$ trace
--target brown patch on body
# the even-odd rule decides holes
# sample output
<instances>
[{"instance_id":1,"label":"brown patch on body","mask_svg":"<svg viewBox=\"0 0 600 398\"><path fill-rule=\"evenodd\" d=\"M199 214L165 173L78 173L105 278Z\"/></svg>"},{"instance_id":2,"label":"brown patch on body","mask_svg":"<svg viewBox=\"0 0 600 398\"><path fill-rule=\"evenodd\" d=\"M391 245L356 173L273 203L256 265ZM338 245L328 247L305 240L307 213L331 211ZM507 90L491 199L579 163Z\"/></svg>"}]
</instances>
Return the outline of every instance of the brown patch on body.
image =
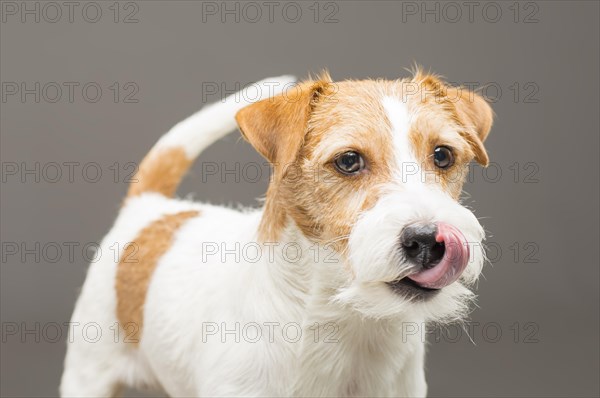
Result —
<instances>
[{"instance_id":1,"label":"brown patch on body","mask_svg":"<svg viewBox=\"0 0 600 398\"><path fill-rule=\"evenodd\" d=\"M118 265L115 284L117 301L117 317L120 324L127 332L126 342L139 343L143 322L144 305L149 284L159 259L165 254L172 244L174 234L188 219L198 216L200 212L193 210L166 215L150 224L141 230L133 242L125 247Z\"/></svg>"},{"instance_id":2,"label":"brown patch on body","mask_svg":"<svg viewBox=\"0 0 600 398\"><path fill-rule=\"evenodd\" d=\"M146 192L156 192L168 197L172 197L181 181L192 163L192 160L187 157L183 148L178 147L153 150L142 161L133 181L130 186L127 197L136 196Z\"/></svg>"}]
</instances>

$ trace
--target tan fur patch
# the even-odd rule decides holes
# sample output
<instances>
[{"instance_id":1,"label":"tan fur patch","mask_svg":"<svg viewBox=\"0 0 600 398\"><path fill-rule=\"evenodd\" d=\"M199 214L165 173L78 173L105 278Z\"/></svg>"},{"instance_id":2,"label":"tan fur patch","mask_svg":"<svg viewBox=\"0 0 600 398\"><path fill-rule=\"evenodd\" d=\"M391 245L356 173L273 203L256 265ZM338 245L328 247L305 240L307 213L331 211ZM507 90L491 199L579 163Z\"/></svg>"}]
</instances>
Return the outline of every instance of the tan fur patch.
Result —
<instances>
[{"instance_id":1,"label":"tan fur patch","mask_svg":"<svg viewBox=\"0 0 600 398\"><path fill-rule=\"evenodd\" d=\"M425 74L418 69L412 81L420 86L420 91L426 94L420 96L424 99L421 105L430 108L435 105L434 110L440 115L448 116L451 121L461 126L460 132L462 136L471 146L475 160L484 166L488 165L489 159L483 144L491 129L493 122L493 111L487 102L479 95L462 87L453 87L448 85L436 75Z\"/></svg>"},{"instance_id":2,"label":"tan fur patch","mask_svg":"<svg viewBox=\"0 0 600 398\"><path fill-rule=\"evenodd\" d=\"M387 86L376 81L352 82L334 83L331 90L324 92L312 111L308 123L304 144L299 153L297 166L299 177L283 178L279 194L280 205L306 236L322 244L335 243L334 248L343 254L346 249L348 236L358 215L374 205L380 195L380 187L390 179L392 154L389 142L391 128L380 101L381 96ZM354 176L343 176L335 168L333 160L337 155L350 150L361 153L367 163L367 173Z\"/></svg>"},{"instance_id":3,"label":"tan fur patch","mask_svg":"<svg viewBox=\"0 0 600 398\"><path fill-rule=\"evenodd\" d=\"M131 183L127 196L130 197L139 195L145 192L154 192L162 194L168 197L173 197L180 182L191 165L192 160L187 158L186 154L183 148L174 147L176 148L168 148L151 151L143 160L135 177L135 181Z\"/></svg>"},{"instance_id":4,"label":"tan fur patch","mask_svg":"<svg viewBox=\"0 0 600 398\"><path fill-rule=\"evenodd\" d=\"M143 317L144 305L149 284L158 261L172 245L173 236L186 220L199 215L199 211L186 211L178 213L166 215L160 219L155 221L140 231L134 241L125 247L118 265L116 277L117 317L121 326L126 332L126 342L137 344L140 338L143 324Z\"/></svg>"}]
</instances>

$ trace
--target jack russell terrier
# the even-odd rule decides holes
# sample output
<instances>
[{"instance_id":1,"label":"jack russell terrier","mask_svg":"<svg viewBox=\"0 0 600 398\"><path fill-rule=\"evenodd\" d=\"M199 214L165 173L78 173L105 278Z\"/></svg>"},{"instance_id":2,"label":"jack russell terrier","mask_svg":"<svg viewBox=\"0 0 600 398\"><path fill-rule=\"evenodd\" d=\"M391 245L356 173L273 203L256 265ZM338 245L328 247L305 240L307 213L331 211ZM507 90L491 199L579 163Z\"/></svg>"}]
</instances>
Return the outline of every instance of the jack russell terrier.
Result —
<instances>
[{"instance_id":1,"label":"jack russell terrier","mask_svg":"<svg viewBox=\"0 0 600 398\"><path fill-rule=\"evenodd\" d=\"M122 386L158 388L170 396L426 396L427 388L424 372L425 334L413 332L427 323L453 321L464 317L474 296L468 287L477 280L484 262L484 231L475 216L458 202L470 160L486 165L489 161L483 143L492 125L493 111L479 95L445 83L438 77L418 70L410 79L333 82L327 73L296 85L290 76L267 79L204 109L176 125L160 139L143 160L115 224L100 246L104 254L117 243L120 257L104 256L91 265L73 314L60 392L62 396L91 397L116 396ZM272 176L262 208L239 210L173 198L176 188L200 152L238 126L244 138L272 165Z\"/></svg>"}]
</instances>

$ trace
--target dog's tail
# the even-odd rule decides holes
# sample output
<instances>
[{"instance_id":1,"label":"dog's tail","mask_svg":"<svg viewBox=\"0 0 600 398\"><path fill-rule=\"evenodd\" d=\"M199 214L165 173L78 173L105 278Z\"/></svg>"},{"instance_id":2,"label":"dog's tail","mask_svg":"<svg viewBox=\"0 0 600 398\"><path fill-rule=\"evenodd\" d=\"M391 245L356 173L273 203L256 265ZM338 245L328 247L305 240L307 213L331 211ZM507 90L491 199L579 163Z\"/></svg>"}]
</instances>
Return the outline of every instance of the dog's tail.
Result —
<instances>
[{"instance_id":1,"label":"dog's tail","mask_svg":"<svg viewBox=\"0 0 600 398\"><path fill-rule=\"evenodd\" d=\"M294 76L285 76L268 78L247 87L239 92L229 96L223 101L207 106L191 116L177 124L163 136L159 140L142 161L130 187L127 196L132 197L148 192L155 192L169 197L173 196L181 181L197 156L207 147L236 128L235 115L240 109L253 102L278 94L288 87L295 81Z\"/></svg>"}]
</instances>

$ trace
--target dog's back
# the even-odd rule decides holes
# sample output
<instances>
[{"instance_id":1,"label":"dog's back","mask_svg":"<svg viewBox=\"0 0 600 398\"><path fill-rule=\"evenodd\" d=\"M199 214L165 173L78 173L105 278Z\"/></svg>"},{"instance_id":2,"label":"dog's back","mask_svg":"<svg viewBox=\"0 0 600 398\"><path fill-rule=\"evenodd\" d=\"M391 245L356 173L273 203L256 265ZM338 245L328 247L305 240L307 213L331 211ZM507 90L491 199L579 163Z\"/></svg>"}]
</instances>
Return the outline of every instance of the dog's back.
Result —
<instances>
[{"instance_id":1,"label":"dog's back","mask_svg":"<svg viewBox=\"0 0 600 398\"><path fill-rule=\"evenodd\" d=\"M187 395L196 389L194 371L205 369L207 384L218 366L236 366L213 358L194 358L190 349L201 341L203 333L212 333L210 327L220 325L210 320L238 319L228 306L232 295L244 295L245 291L231 291L227 286L241 286L231 278L247 279L249 289L256 289L263 285L249 281L253 274L240 263L239 251L222 261L222 245L230 249L252 238L260 220L259 212L245 212L172 198L176 189L195 158L208 146L234 129L236 112L249 103L246 98L257 99L279 92L294 80L290 76L265 80L204 109L178 124L160 139L141 163L113 227L103 240L96 259L91 265L71 320L68 350L60 389L62 396L115 396L123 385L143 387L166 388L170 394ZM202 324L196 324L195 319L203 319ZM251 344L252 351L259 348Z\"/></svg>"}]
</instances>

